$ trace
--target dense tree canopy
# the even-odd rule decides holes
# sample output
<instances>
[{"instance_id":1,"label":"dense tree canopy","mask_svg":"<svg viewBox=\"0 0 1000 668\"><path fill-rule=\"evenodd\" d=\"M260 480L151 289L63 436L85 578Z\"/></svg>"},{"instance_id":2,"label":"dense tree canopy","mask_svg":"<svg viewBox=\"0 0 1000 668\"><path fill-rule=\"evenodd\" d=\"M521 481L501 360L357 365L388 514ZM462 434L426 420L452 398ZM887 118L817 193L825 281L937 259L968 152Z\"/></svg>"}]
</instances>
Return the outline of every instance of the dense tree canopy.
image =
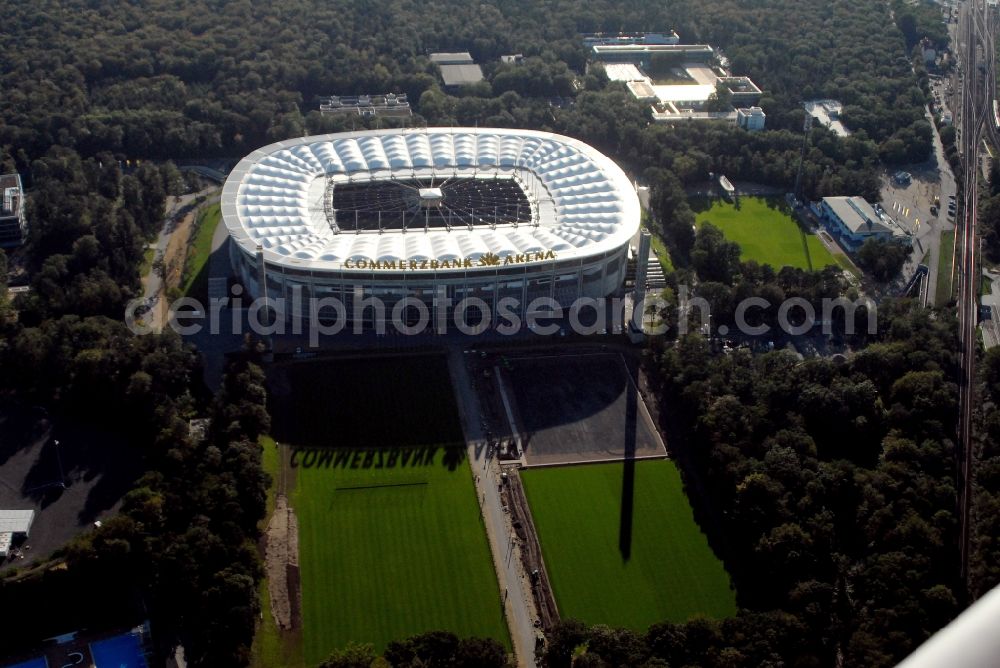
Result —
<instances>
[{"instance_id":1,"label":"dense tree canopy","mask_svg":"<svg viewBox=\"0 0 1000 668\"><path fill-rule=\"evenodd\" d=\"M774 303L795 295L812 302L845 292L837 270L812 273L741 263L733 247L708 226L696 235L685 189L714 173L790 189L802 162L802 194L878 196L881 165L926 158L932 131L925 118L926 74L910 57L923 36L942 47L947 39L932 9L906 2L804 0L624 2L605 0L496 0L484 3L442 0L433 7L411 0L254 3L247 0L43 0L6 6L0 45L0 167L21 172L31 189L27 259L33 291L12 306L0 291L0 390L17 400L37 402L117 430L141 447L149 471L124 501L120 515L66 548L67 571L47 578L114 579L148 604L162 645L182 640L192 666L244 665L259 609L256 541L266 482L256 438L269 427L262 378L252 350L234 362L211 409L212 428L204 441L189 434L187 420L198 415L198 357L174 335L133 337L119 321L125 301L137 294L143 247L162 223L166 195L178 193L178 172L168 159L238 157L277 139L390 121L320 116L319 95L405 91L419 113L413 123L519 127L557 131L589 141L651 185L655 221L681 270L669 278L674 292L689 278L726 324L738 299L757 294ZM699 513L734 576L743 612L731 621L655 625L644 635L566 622L550 637L548 664L565 666L583 645L578 665L834 665L890 665L956 612L952 459L956 368L953 318L918 313L905 304L884 307L871 345L840 366L826 360L801 361L783 354L716 356L697 335L658 349L646 366L678 434ZM646 107L588 63L579 32L673 29L686 41L720 46L735 74L749 75L763 88L768 130L753 134L725 124L653 124ZM504 665L497 643L433 633L390 644L383 657L396 665ZM443 91L428 52L468 50L485 69L486 81L452 94ZM802 159L803 99L841 99L852 135L844 139L817 125ZM984 412L986 463L978 479L983 535L991 535L997 485L994 424ZM978 587L996 581L994 543L979 544ZM9 610L38 590L25 582L0 586ZM331 666L363 662L371 652L357 647L331 658ZM989 357L984 383L994 402L998 363ZM1000 239L1000 217L986 208L988 239ZM499 65L497 58L512 52L526 55L521 65ZM754 316L773 325L773 308Z\"/></svg>"},{"instance_id":2,"label":"dense tree canopy","mask_svg":"<svg viewBox=\"0 0 1000 668\"><path fill-rule=\"evenodd\" d=\"M925 93L911 69L908 54L915 34L941 41L942 28L919 13L919 27L910 21L913 11L896 15L902 31L890 20L888 5L875 1L829 3L817 0L752 3L724 0L706 5L687 0L664 3L558 0L535 3L503 0L490 4L470 4L454 0L436 3L432 22L424 5L403 0L379 3L293 1L274 4L155 0L138 5L100 2L44 2L12 6L5 19L4 62L0 64L0 83L7 93L0 102L0 141L24 168L56 143L90 157L104 150L134 158L239 156L266 142L356 121L320 118L316 111L318 95L406 91L426 122L495 124L561 130L602 144L610 128L601 128L591 114L549 107L545 97L576 95L575 79L592 92L599 77L585 77L587 55L578 32L676 28L686 42L708 42L724 50L737 74L749 74L764 88L769 129L798 131L802 125L802 99L833 97L845 102L844 121L859 132L856 142L871 144L865 153L895 160L926 155ZM435 67L425 56L433 50L467 50L484 65L489 83L457 97L445 95L438 86ZM620 98L600 100L617 132L646 133L643 115L620 114ZM499 65L498 56L509 52L526 54L522 65ZM705 152L716 158L747 155L740 146ZM644 157L642 166L665 166L655 153ZM864 167L853 158L849 170Z\"/></svg>"},{"instance_id":3,"label":"dense tree canopy","mask_svg":"<svg viewBox=\"0 0 1000 668\"><path fill-rule=\"evenodd\" d=\"M793 616L807 642L794 647L778 642L775 650L793 664L830 664L840 651L849 665L893 665L955 614L961 595L957 567L953 439L957 407L955 326L952 316L928 313L907 302L889 303L881 306L877 334L869 346L839 366L827 359L798 360L789 354L711 356L702 337L690 335L650 360L650 377L659 383L664 413L674 415L683 442L674 445L693 479L699 480L706 522L717 528L714 539L734 579L741 607L755 611L782 611ZM672 664L677 655L660 655ZM731 665L757 665L739 660Z\"/></svg>"}]
</instances>

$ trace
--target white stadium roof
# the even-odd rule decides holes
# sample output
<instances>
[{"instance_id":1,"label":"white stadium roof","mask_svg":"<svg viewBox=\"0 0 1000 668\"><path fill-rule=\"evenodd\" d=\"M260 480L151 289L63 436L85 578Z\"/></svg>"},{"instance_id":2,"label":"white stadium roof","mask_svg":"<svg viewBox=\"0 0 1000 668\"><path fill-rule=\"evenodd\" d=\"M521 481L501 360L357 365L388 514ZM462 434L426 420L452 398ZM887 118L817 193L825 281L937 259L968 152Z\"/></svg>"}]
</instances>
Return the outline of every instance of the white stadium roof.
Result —
<instances>
[{"instance_id":1,"label":"white stadium roof","mask_svg":"<svg viewBox=\"0 0 1000 668\"><path fill-rule=\"evenodd\" d=\"M251 153L233 169L223 189L222 217L233 240L251 254L261 247L268 262L314 270L349 270L344 261L453 260L463 258L475 260L489 252L501 257L551 250L559 260L588 257L622 246L637 232L640 216L639 202L631 181L613 161L581 141L549 133L511 129L433 128L423 129L363 131L300 138L272 144ZM331 210L337 187L407 181L430 187L447 180L498 179L516 183L530 205L530 222L517 224L483 224L430 227L412 226L408 229L354 231Z\"/></svg>"}]
</instances>

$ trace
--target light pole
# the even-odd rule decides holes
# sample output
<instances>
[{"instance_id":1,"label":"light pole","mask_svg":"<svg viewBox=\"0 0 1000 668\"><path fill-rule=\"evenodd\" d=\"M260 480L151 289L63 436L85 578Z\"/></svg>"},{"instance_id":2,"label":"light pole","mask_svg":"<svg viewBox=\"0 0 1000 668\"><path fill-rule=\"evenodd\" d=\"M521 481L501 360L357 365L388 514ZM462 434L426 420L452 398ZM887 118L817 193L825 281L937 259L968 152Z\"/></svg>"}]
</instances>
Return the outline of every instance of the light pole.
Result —
<instances>
[{"instance_id":1,"label":"light pole","mask_svg":"<svg viewBox=\"0 0 1000 668\"><path fill-rule=\"evenodd\" d=\"M60 443L58 439L54 439L54 443L57 460L57 464L59 469L59 484L62 489L66 489L64 473L59 448Z\"/></svg>"}]
</instances>

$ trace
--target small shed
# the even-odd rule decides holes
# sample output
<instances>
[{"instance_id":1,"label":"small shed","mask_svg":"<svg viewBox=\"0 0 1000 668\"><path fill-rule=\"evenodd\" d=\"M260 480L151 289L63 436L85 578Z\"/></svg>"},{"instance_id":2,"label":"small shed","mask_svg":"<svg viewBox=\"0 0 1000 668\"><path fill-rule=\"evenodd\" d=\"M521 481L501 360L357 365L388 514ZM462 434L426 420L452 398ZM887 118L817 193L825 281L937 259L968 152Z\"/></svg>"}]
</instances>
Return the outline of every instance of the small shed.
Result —
<instances>
[{"instance_id":1,"label":"small shed","mask_svg":"<svg viewBox=\"0 0 1000 668\"><path fill-rule=\"evenodd\" d=\"M0 557L8 556L13 540L22 536L27 537L34 519L35 510L0 510Z\"/></svg>"}]
</instances>

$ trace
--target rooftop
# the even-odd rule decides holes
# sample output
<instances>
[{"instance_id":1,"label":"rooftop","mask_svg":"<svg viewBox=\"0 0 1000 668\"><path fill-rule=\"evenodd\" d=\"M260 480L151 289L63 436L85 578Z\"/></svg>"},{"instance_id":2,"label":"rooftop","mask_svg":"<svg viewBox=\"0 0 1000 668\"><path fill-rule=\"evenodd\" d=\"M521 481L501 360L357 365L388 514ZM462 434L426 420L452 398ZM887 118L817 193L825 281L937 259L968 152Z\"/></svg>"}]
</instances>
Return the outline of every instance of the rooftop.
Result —
<instances>
[{"instance_id":1,"label":"rooftop","mask_svg":"<svg viewBox=\"0 0 1000 668\"><path fill-rule=\"evenodd\" d=\"M610 81L621 81L625 82L638 81L648 81L648 77L633 63L607 63L604 67L606 73Z\"/></svg>"},{"instance_id":2,"label":"rooftop","mask_svg":"<svg viewBox=\"0 0 1000 668\"><path fill-rule=\"evenodd\" d=\"M0 510L0 533L24 533L28 532L34 517L35 510Z\"/></svg>"},{"instance_id":3,"label":"rooftop","mask_svg":"<svg viewBox=\"0 0 1000 668\"><path fill-rule=\"evenodd\" d=\"M652 54L656 53L665 54L680 54L689 55L694 53L709 55L714 54L714 49L708 44L694 44L690 45L680 44L594 44L592 48L593 54L598 57L609 54Z\"/></svg>"},{"instance_id":4,"label":"rooftop","mask_svg":"<svg viewBox=\"0 0 1000 668\"><path fill-rule=\"evenodd\" d=\"M0 216L9 217L20 213L21 200L23 193L20 178L17 173L0 175Z\"/></svg>"},{"instance_id":5,"label":"rooftop","mask_svg":"<svg viewBox=\"0 0 1000 668\"><path fill-rule=\"evenodd\" d=\"M473 64L474 60L469 52L440 52L430 54L429 59L433 62L439 65L450 65Z\"/></svg>"},{"instance_id":6,"label":"rooftop","mask_svg":"<svg viewBox=\"0 0 1000 668\"><path fill-rule=\"evenodd\" d=\"M803 105L809 115L815 118L818 122L831 130L838 135L844 137L849 136L850 132L839 119L842 108L841 102L834 100L827 99L823 100L816 100L804 102Z\"/></svg>"},{"instance_id":7,"label":"rooftop","mask_svg":"<svg viewBox=\"0 0 1000 668\"><path fill-rule=\"evenodd\" d=\"M261 247L267 260L305 269L344 270L346 260L378 260L478 258L488 252L501 257L550 249L564 259L590 256L619 246L637 231L639 215L638 199L631 181L614 162L583 142L551 133L523 130L475 128L433 128L416 130L370 130L293 139L263 147L243 159L230 174L222 193L223 218L233 240L249 254Z\"/></svg>"},{"instance_id":8,"label":"rooftop","mask_svg":"<svg viewBox=\"0 0 1000 668\"><path fill-rule=\"evenodd\" d=\"M847 228L853 233L879 233L901 236L905 233L885 215L880 215L871 204L861 197L857 196L840 196L838 197L824 197L823 200Z\"/></svg>"},{"instance_id":9,"label":"rooftop","mask_svg":"<svg viewBox=\"0 0 1000 668\"><path fill-rule=\"evenodd\" d=\"M476 83L483 80L484 76L481 67L477 64L444 64L439 66L445 86L458 86Z\"/></svg>"}]
</instances>

